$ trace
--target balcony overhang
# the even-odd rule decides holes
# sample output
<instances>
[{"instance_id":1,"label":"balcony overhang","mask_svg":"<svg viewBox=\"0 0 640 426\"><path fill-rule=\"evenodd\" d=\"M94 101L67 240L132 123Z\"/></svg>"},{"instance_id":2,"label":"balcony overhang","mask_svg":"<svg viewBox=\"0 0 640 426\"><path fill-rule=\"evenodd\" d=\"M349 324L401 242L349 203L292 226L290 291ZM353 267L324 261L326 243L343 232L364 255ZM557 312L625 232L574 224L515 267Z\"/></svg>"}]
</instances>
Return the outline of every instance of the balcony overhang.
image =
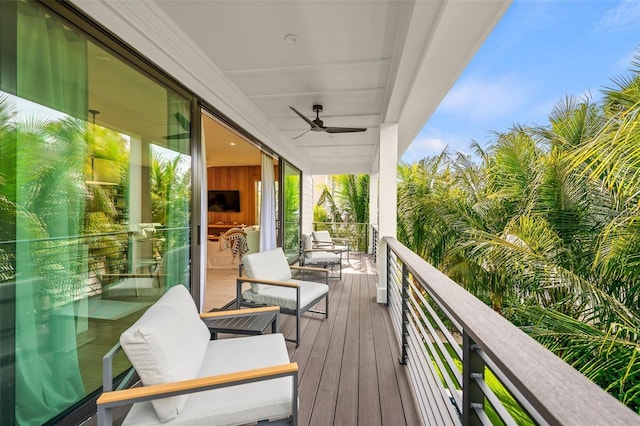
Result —
<instances>
[{"instance_id":1,"label":"balcony overhang","mask_svg":"<svg viewBox=\"0 0 640 426\"><path fill-rule=\"evenodd\" d=\"M196 1L170 0L139 2L112 2L104 0L74 0L78 7L255 137L309 174L369 173L378 171L380 123L399 123L398 158L403 154L510 4L510 0L388 1ZM343 134L311 133L293 140L310 127L288 107L293 107L314 119L313 104L323 104L321 117L327 126L365 127L367 132ZM291 43L287 34L295 34L298 42Z\"/></svg>"}]
</instances>

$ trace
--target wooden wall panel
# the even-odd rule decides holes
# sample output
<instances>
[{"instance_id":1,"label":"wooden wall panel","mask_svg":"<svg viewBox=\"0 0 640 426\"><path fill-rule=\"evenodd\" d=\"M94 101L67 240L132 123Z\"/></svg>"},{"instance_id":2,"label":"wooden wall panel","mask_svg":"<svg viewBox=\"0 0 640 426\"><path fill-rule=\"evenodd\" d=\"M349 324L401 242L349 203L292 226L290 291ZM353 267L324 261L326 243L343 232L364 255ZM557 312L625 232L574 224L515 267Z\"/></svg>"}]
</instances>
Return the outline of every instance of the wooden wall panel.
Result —
<instances>
[{"instance_id":1,"label":"wooden wall panel","mask_svg":"<svg viewBox=\"0 0 640 426\"><path fill-rule=\"evenodd\" d=\"M210 167L207 169L208 181L208 189L213 190L240 190L240 207L241 211L238 213L224 212L208 212L209 223L214 224L220 222L227 224L233 224L234 222L238 224L253 225L255 221L256 210L255 206L256 198L255 190L256 184L261 178L261 166L234 166L230 167Z\"/></svg>"}]
</instances>

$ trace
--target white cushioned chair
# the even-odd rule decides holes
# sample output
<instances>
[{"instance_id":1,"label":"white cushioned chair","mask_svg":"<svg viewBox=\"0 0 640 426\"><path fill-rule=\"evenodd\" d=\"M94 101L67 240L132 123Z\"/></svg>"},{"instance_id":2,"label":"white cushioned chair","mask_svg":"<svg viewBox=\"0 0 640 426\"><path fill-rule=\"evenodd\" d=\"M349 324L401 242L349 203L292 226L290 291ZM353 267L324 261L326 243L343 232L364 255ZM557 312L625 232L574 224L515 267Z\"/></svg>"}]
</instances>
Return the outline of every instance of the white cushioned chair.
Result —
<instances>
[{"instance_id":1,"label":"white cushioned chair","mask_svg":"<svg viewBox=\"0 0 640 426\"><path fill-rule=\"evenodd\" d=\"M243 268L248 276L237 278L237 307L255 307L267 305L274 305L279 306L282 313L296 316L296 337L294 341L298 347L300 343L300 316L306 312L322 313L327 319L329 310L328 293L328 279L329 273L328 269L290 266L281 247L272 250L245 255L243 259ZM325 284L321 283L303 280L292 279L292 269L319 272L325 274ZM310 309L323 299L325 299L325 312ZM247 282L251 287L245 291L243 287Z\"/></svg>"},{"instance_id":2,"label":"white cushioned chair","mask_svg":"<svg viewBox=\"0 0 640 426\"><path fill-rule=\"evenodd\" d=\"M347 262L351 261L350 260L350 243L348 238L332 238L329 231L324 230L320 231L313 231L312 233L313 247L346 251L347 253Z\"/></svg>"},{"instance_id":3,"label":"white cushioned chair","mask_svg":"<svg viewBox=\"0 0 640 426\"><path fill-rule=\"evenodd\" d=\"M190 246L181 246L167 251L158 265L154 272L148 273L126 274L102 274L98 276L102 289L102 297L108 299L138 299L143 298L155 300L169 288L189 282L190 272Z\"/></svg>"},{"instance_id":4,"label":"white cushioned chair","mask_svg":"<svg viewBox=\"0 0 640 426\"><path fill-rule=\"evenodd\" d=\"M297 424L297 364L290 362L284 337L279 333L214 340L210 340L211 334L201 318L218 313L199 315L188 291L184 286L177 286L170 289L121 335L120 342L104 358L103 393L98 399L98 425L108 425L112 423L111 409L116 406L133 404L122 424L139 426L156 424L179 425L235 425L267 421L275 423ZM122 348L141 379L143 387L112 391L112 358ZM244 309L236 314L252 313L252 309ZM223 311L226 317L230 311Z\"/></svg>"},{"instance_id":5,"label":"white cushioned chair","mask_svg":"<svg viewBox=\"0 0 640 426\"><path fill-rule=\"evenodd\" d=\"M244 228L246 235L247 245L249 250L247 254L255 253L260 251L260 226L258 225L248 227Z\"/></svg>"},{"instance_id":6,"label":"white cushioned chair","mask_svg":"<svg viewBox=\"0 0 640 426\"><path fill-rule=\"evenodd\" d=\"M300 264L303 266L319 266L325 268L329 266L339 266L339 279L342 279L342 256L343 250L339 249L323 248L313 248L313 244L310 236L305 234L301 234L302 247L300 259Z\"/></svg>"}]
</instances>

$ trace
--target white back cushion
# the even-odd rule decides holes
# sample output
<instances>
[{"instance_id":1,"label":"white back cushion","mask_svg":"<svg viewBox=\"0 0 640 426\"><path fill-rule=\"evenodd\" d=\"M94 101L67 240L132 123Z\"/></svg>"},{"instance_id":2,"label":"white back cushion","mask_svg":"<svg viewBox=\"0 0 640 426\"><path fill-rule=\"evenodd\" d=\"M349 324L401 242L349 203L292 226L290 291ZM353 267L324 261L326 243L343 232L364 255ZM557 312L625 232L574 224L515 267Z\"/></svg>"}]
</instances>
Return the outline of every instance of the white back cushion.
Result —
<instances>
[{"instance_id":1,"label":"white back cushion","mask_svg":"<svg viewBox=\"0 0 640 426\"><path fill-rule=\"evenodd\" d=\"M249 254L243 257L243 263L248 277L259 279L277 281L288 281L292 277L290 268L282 248L277 248L272 250ZM258 284L251 283L252 292L259 293L261 286Z\"/></svg>"},{"instance_id":2,"label":"white back cushion","mask_svg":"<svg viewBox=\"0 0 640 426\"><path fill-rule=\"evenodd\" d=\"M301 236L303 244L303 250L309 250L313 249L311 237L309 235L303 234ZM310 257L312 253L310 252L305 252L304 255L306 258Z\"/></svg>"},{"instance_id":3,"label":"white back cushion","mask_svg":"<svg viewBox=\"0 0 640 426\"><path fill-rule=\"evenodd\" d=\"M329 231L324 230L326 231L313 231L312 233L314 242L315 241L332 243L332 240Z\"/></svg>"},{"instance_id":4,"label":"white back cushion","mask_svg":"<svg viewBox=\"0 0 640 426\"><path fill-rule=\"evenodd\" d=\"M146 386L196 378L204 358L210 338L210 333L204 323L199 317L196 307L187 289L182 284L171 288L128 329L121 334L120 342L128 358L139 375L144 386ZM187 400L187 396L183 395L151 401L159 419L165 422L177 417Z\"/></svg>"}]
</instances>

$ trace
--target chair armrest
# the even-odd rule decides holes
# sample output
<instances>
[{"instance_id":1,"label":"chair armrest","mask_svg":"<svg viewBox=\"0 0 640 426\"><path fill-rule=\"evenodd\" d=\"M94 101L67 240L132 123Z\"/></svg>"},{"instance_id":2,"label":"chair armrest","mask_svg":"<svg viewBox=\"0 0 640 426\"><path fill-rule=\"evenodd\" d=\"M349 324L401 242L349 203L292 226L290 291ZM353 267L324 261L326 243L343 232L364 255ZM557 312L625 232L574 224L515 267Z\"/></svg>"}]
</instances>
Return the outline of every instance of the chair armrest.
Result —
<instances>
[{"instance_id":1,"label":"chair armrest","mask_svg":"<svg viewBox=\"0 0 640 426\"><path fill-rule=\"evenodd\" d=\"M344 238L339 237L335 238L332 238L332 239L334 243L337 242L346 245L350 245L350 241L349 238Z\"/></svg>"},{"instance_id":2,"label":"chair armrest","mask_svg":"<svg viewBox=\"0 0 640 426\"><path fill-rule=\"evenodd\" d=\"M264 280L252 278L244 277L237 277L237 285L245 282L261 284L278 286L295 288L299 287L299 284L295 283L279 281L268 280Z\"/></svg>"},{"instance_id":3,"label":"chair armrest","mask_svg":"<svg viewBox=\"0 0 640 426\"><path fill-rule=\"evenodd\" d=\"M312 249L303 249L302 252L305 253L312 253L316 252L323 253L331 253L340 254L345 251L343 249L327 248L316 248Z\"/></svg>"},{"instance_id":4,"label":"chair armrest","mask_svg":"<svg viewBox=\"0 0 640 426\"><path fill-rule=\"evenodd\" d=\"M313 245L318 246L328 246L332 247L336 245L332 242L324 241L319 241L313 240L312 243Z\"/></svg>"},{"instance_id":5,"label":"chair armrest","mask_svg":"<svg viewBox=\"0 0 640 426\"><path fill-rule=\"evenodd\" d=\"M349 242L349 238L345 237L331 237L331 238L335 244L336 241L338 241L342 243L347 243Z\"/></svg>"},{"instance_id":6,"label":"chair armrest","mask_svg":"<svg viewBox=\"0 0 640 426\"><path fill-rule=\"evenodd\" d=\"M302 271L303 277L303 281L305 278L305 272L323 272L325 275L325 284L329 285L328 284L330 274L330 270L325 268L312 267L302 266L296 266L292 265L289 269ZM342 256L341 253L340 256Z\"/></svg>"},{"instance_id":7,"label":"chair armrest","mask_svg":"<svg viewBox=\"0 0 640 426\"><path fill-rule=\"evenodd\" d=\"M323 272L329 275L330 271L329 269L323 268L314 267L298 266L293 265L289 267L291 269L314 272ZM323 251L327 251L325 250L320 250Z\"/></svg>"},{"instance_id":8,"label":"chair armrest","mask_svg":"<svg viewBox=\"0 0 640 426\"><path fill-rule=\"evenodd\" d=\"M296 375L298 371L298 366L296 362L292 363L243 371L187 380L164 384L153 385L102 393L96 402L98 406L111 407L167 397L237 385L276 378Z\"/></svg>"},{"instance_id":9,"label":"chair armrest","mask_svg":"<svg viewBox=\"0 0 640 426\"><path fill-rule=\"evenodd\" d=\"M279 306L266 306L268 307L263 307L247 309L225 310L212 312L202 313L200 314L200 318L204 319L207 318L239 316L246 315L250 315L262 312L276 311L280 310Z\"/></svg>"},{"instance_id":10,"label":"chair armrest","mask_svg":"<svg viewBox=\"0 0 640 426\"><path fill-rule=\"evenodd\" d=\"M152 278L156 276L156 274L148 273L134 273L130 274L126 273L117 274L113 274L109 273L111 274L98 274L98 279L100 282L104 278Z\"/></svg>"}]
</instances>

